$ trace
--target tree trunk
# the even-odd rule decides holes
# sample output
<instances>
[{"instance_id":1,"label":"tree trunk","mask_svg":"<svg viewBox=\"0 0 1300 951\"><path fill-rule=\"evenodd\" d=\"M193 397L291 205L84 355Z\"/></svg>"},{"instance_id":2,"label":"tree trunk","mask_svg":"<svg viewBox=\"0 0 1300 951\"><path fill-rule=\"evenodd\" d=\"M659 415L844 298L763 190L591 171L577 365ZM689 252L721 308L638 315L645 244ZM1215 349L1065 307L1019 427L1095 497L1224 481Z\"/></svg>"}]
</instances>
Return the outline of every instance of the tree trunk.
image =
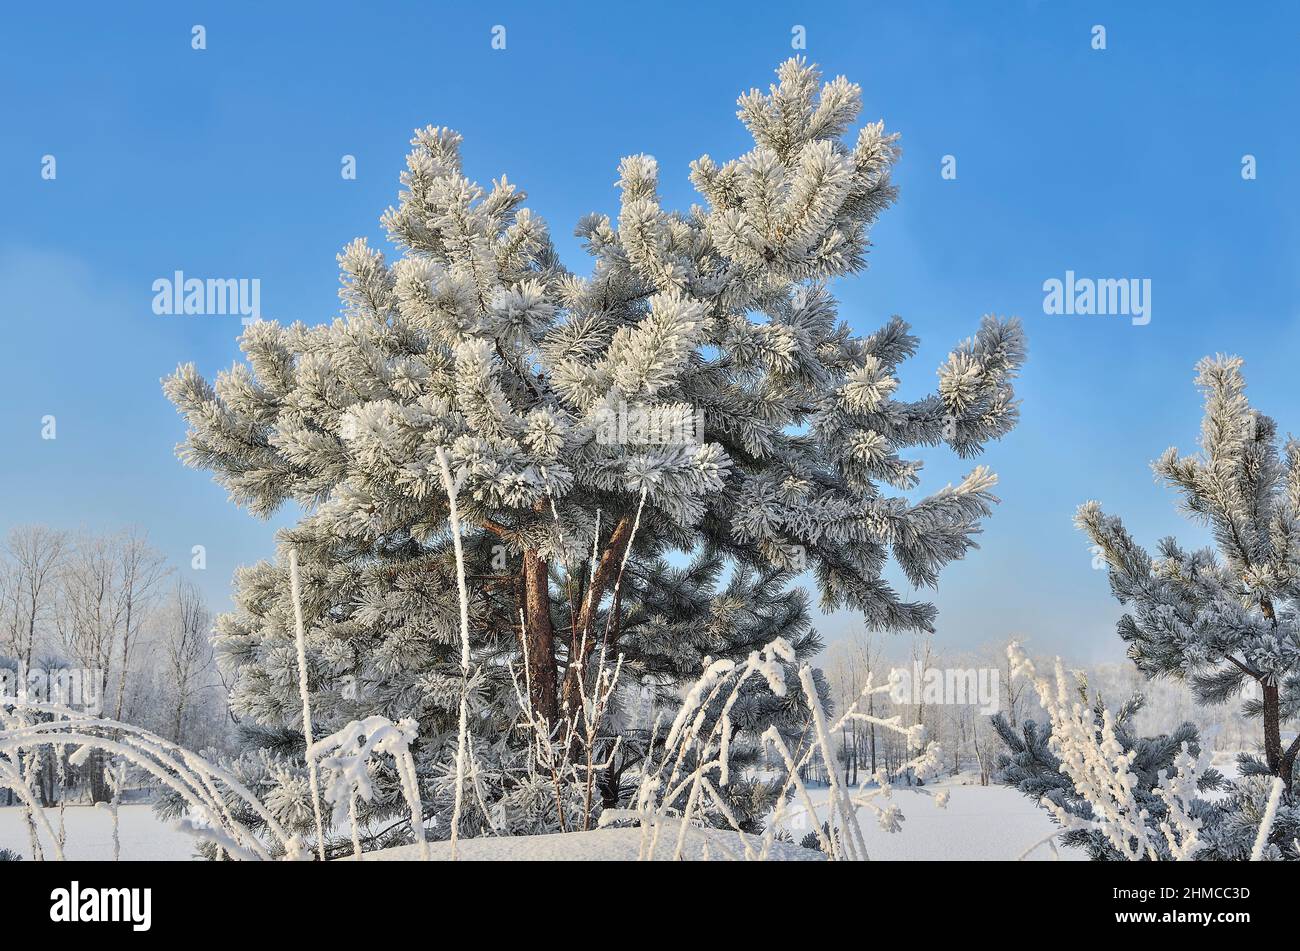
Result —
<instances>
[{"instance_id":1,"label":"tree trunk","mask_svg":"<svg viewBox=\"0 0 1300 951\"><path fill-rule=\"evenodd\" d=\"M106 754L101 749L94 749L88 759L88 784L92 803L108 802L110 795L105 775L109 760Z\"/></svg>"},{"instance_id":2,"label":"tree trunk","mask_svg":"<svg viewBox=\"0 0 1300 951\"><path fill-rule=\"evenodd\" d=\"M1280 711L1279 688L1275 683L1264 683L1263 688L1263 705L1265 756L1269 770L1276 776L1282 776L1282 750L1280 732Z\"/></svg>"},{"instance_id":3,"label":"tree trunk","mask_svg":"<svg viewBox=\"0 0 1300 951\"><path fill-rule=\"evenodd\" d=\"M848 728L846 723L842 729L841 745L844 764L844 784L848 787L851 783L850 773L851 765Z\"/></svg>"},{"instance_id":4,"label":"tree trunk","mask_svg":"<svg viewBox=\"0 0 1300 951\"><path fill-rule=\"evenodd\" d=\"M1288 794L1292 793L1296 759L1300 751L1300 735L1298 735L1289 746L1282 758L1281 765L1281 773L1285 785L1285 789Z\"/></svg>"},{"instance_id":5,"label":"tree trunk","mask_svg":"<svg viewBox=\"0 0 1300 951\"><path fill-rule=\"evenodd\" d=\"M858 783L859 761L859 751L860 743L859 738L858 723L855 719L852 724L852 735L853 739L852 758L852 784L856 786Z\"/></svg>"},{"instance_id":6,"label":"tree trunk","mask_svg":"<svg viewBox=\"0 0 1300 951\"><path fill-rule=\"evenodd\" d=\"M565 703L570 710L578 710L581 702L580 679L585 673L585 667L598 638L593 628L603 596L615 583L631 538L634 523L632 517L624 516L619 520L601 557L573 628L570 661L564 680L563 693Z\"/></svg>"},{"instance_id":7,"label":"tree trunk","mask_svg":"<svg viewBox=\"0 0 1300 951\"><path fill-rule=\"evenodd\" d=\"M173 742L180 746L181 742L181 730L185 703L183 693L176 706L172 734Z\"/></svg>"},{"instance_id":8,"label":"tree trunk","mask_svg":"<svg viewBox=\"0 0 1300 951\"><path fill-rule=\"evenodd\" d=\"M523 587L526 642L522 646L526 655L526 667L529 684L529 698L534 712L551 725L557 720L557 675L554 651L554 632L550 606L548 566L535 549L526 549L523 560Z\"/></svg>"},{"instance_id":9,"label":"tree trunk","mask_svg":"<svg viewBox=\"0 0 1300 951\"><path fill-rule=\"evenodd\" d=\"M126 611L125 626L122 639L122 664L119 676L116 704L114 719L121 722L123 714L126 682L129 659L129 650L131 633L132 611L132 604L128 601Z\"/></svg>"},{"instance_id":10,"label":"tree trunk","mask_svg":"<svg viewBox=\"0 0 1300 951\"><path fill-rule=\"evenodd\" d=\"M877 769L876 725L873 720L870 724L870 763L873 777ZM869 715L874 717L874 695L869 697Z\"/></svg>"}]
</instances>

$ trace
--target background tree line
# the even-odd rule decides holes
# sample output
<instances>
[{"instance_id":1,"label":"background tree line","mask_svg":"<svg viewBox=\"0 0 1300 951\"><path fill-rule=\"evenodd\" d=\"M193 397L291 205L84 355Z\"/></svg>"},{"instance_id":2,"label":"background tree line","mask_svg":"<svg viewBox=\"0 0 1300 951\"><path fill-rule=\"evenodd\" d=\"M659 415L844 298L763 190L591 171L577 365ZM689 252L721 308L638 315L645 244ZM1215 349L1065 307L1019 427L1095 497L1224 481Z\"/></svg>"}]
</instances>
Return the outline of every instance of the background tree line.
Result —
<instances>
[{"instance_id":1,"label":"background tree line","mask_svg":"<svg viewBox=\"0 0 1300 951\"><path fill-rule=\"evenodd\" d=\"M998 710L1013 728L1020 728L1029 719L1043 725L1048 720L1034 693L1022 678L1011 678L1005 640L964 651L938 652L930 635L900 639L858 631L833 641L821 659L835 710L844 708L863 692L869 678L877 685L887 683L892 670L996 670L998 679ZM1171 732L1182 722L1194 723L1207 749L1232 755L1258 745L1258 729L1236 705L1207 706L1198 702L1189 684L1173 679L1148 680L1129 663L1117 662L1068 667L1082 674L1090 688L1115 708L1141 693L1147 701L1135 717L1135 728L1145 735ZM967 774L972 782L988 785L1003 749L990 717L977 703L900 703L883 694L870 698L864 712L880 718L899 716L904 724L924 723L927 737L941 742L946 773ZM890 731L853 723L838 738L840 768L845 782L867 781L878 768L892 782L908 782L896 769L910 757L904 738ZM804 779L825 782L825 776L808 774ZM1043 658L1045 670L1052 658Z\"/></svg>"},{"instance_id":2,"label":"background tree line","mask_svg":"<svg viewBox=\"0 0 1300 951\"><path fill-rule=\"evenodd\" d=\"M190 749L226 748L233 723L226 702L227 693L210 646L211 613L198 588L178 573L140 528L105 533L69 532L41 525L11 527L0 547L0 667L9 670L11 686L23 671L102 670L101 716L143 727ZM64 799L106 800L111 796L102 762L93 757L79 769L66 760L73 749L41 762L35 789L46 804ZM12 804L12 792L5 792L0 802Z\"/></svg>"}]
</instances>

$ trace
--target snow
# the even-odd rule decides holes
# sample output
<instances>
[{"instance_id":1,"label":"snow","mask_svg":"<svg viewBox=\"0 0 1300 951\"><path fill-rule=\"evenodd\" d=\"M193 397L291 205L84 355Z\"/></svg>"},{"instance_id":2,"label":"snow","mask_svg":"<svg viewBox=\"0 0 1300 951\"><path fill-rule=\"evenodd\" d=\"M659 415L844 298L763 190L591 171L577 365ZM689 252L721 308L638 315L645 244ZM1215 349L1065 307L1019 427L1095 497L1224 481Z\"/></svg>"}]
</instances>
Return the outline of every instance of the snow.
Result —
<instances>
[{"instance_id":1,"label":"snow","mask_svg":"<svg viewBox=\"0 0 1300 951\"><path fill-rule=\"evenodd\" d=\"M459 840L456 858L461 861L636 861L642 840L642 831L638 828L609 828L589 831L530 836L483 837ZM744 853L739 834L721 830L699 830L698 834L689 834L683 854L687 860L703 860L706 838L709 845L709 860L725 860ZM824 859L821 853L778 842L773 845L771 857L775 860L794 861L818 861ZM363 861L405 861L418 859L416 848L409 845L364 854ZM431 860L440 861L451 859L450 842L430 843ZM671 860L675 847L675 836L665 836L655 857L660 860Z\"/></svg>"},{"instance_id":2,"label":"snow","mask_svg":"<svg viewBox=\"0 0 1300 951\"><path fill-rule=\"evenodd\" d=\"M187 860L194 856L195 837L178 830L169 822L158 818L148 803L120 805L119 815L122 861L164 861ZM65 853L68 860L111 861L113 856L112 827L111 816L107 810L85 805L69 805L65 812L67 835ZM25 861L30 860L30 846L22 809L18 807L0 807L0 846L21 854ZM46 811L51 823L57 830L58 811L57 808ZM53 853L42 832L42 841L48 857Z\"/></svg>"},{"instance_id":3,"label":"snow","mask_svg":"<svg viewBox=\"0 0 1300 951\"><path fill-rule=\"evenodd\" d=\"M1015 860L1028 848L1053 832L1054 826L1045 811L1015 789L998 786L961 785L960 778L929 783L930 792L950 794L947 808L938 808L934 798L903 788L895 790L894 800L905 816L900 833L885 832L872 815L863 815L861 824L869 856L874 860ZM503 860L636 860L642 838L639 828L620 828L554 835L468 839L459 843L459 859L480 861ZM708 833L713 860L729 858L723 848L734 855L744 854L737 833L712 830ZM777 841L773 846L772 859L803 861L823 859L822 854ZM795 802L783 823L797 841L811 829L802 806ZM364 860L400 861L417 858L413 845L366 854ZM809 789L820 816L824 816L831 791L824 787ZM702 858L703 836L691 835L684 855L693 861ZM433 860L449 859L448 842L430 845ZM1087 860L1085 852L1058 847L1061 860ZM1032 860L1052 860L1052 850L1044 845L1026 857ZM658 857L668 860L673 852L671 840Z\"/></svg>"},{"instance_id":4,"label":"snow","mask_svg":"<svg viewBox=\"0 0 1300 951\"><path fill-rule=\"evenodd\" d=\"M1012 860L1054 830L1046 812L1016 790L998 786L963 785L959 779L943 779L925 787L934 793L949 793L947 809L937 808L934 798L896 787L893 800L906 816L899 833L884 832L872 816L863 815L861 823L869 856L875 860ZM535 836L460 839L457 859L475 861L509 860L524 861L560 860L635 861L642 836L637 828L611 828L584 832ZM148 804L124 804L121 808L122 860L184 860L193 857L193 839L155 816ZM69 806L66 812L68 859L112 860L112 830L108 812L85 806ZM29 857L27 835L20 808L0 808L0 845ZM712 830L708 834L713 860L744 853L737 833ZM811 829L798 802L792 802L784 824L796 842ZM782 860L820 860L821 854L778 842L773 845L772 858ZM364 861L416 860L418 847L412 845L365 854ZM704 840L699 834L689 836L684 855L693 860L702 858ZM824 814L829 791L825 787L809 789L820 816ZM429 843L433 860L449 860L450 843ZM1052 852L1045 844L1027 857L1034 860L1051 860ZM1061 848L1061 859L1081 860L1087 857L1080 851ZM674 837L670 837L659 858L671 857Z\"/></svg>"},{"instance_id":5,"label":"snow","mask_svg":"<svg viewBox=\"0 0 1300 951\"><path fill-rule=\"evenodd\" d=\"M859 812L868 855L873 860L1017 860L1026 849L1050 835L1055 828L1046 811L1015 789L1002 786L962 785L960 779L949 778L929 783L925 788L936 794L948 793L947 804L941 808L935 799L904 786L894 788L893 800L905 817L898 833L885 831L872 815ZM801 802L792 802L783 824L796 842L813 829ZM809 789L820 820L826 817L830 790L823 787ZM1054 855L1046 843L1027 856L1026 860L1052 860ZM1085 852L1058 846L1061 859L1086 860Z\"/></svg>"}]
</instances>

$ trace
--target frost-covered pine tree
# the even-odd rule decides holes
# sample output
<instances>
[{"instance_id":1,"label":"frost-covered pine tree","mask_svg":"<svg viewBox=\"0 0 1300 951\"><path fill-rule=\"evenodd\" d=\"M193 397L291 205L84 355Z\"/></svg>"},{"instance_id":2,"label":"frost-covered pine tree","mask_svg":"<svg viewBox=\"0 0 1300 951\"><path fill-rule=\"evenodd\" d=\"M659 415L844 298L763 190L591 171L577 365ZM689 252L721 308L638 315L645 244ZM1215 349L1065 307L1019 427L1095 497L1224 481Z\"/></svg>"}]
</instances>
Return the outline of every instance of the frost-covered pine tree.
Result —
<instances>
[{"instance_id":1,"label":"frost-covered pine tree","mask_svg":"<svg viewBox=\"0 0 1300 951\"><path fill-rule=\"evenodd\" d=\"M1162 540L1155 558L1133 540L1117 517L1105 515L1097 501L1082 505L1076 519L1106 560L1113 594L1129 608L1117 627L1137 668L1149 677L1171 676L1187 680L1199 702L1219 705L1246 694L1243 709L1262 721L1263 763L1247 758L1244 770L1282 777L1291 793L1300 736L1283 747L1282 726L1300 714L1300 461L1300 442L1290 438L1280 445L1275 421L1249 406L1239 358L1218 357L1201 360L1196 381L1206 397L1199 453L1182 457L1172 446L1152 465L1157 477L1179 492L1184 513L1210 529L1216 549L1185 550L1171 537Z\"/></svg>"},{"instance_id":2,"label":"frost-covered pine tree","mask_svg":"<svg viewBox=\"0 0 1300 951\"><path fill-rule=\"evenodd\" d=\"M1060 844L1085 849L1093 860L1179 860L1238 861L1256 858L1293 861L1300 859L1300 804L1282 789L1281 780L1252 775L1248 764L1243 777L1230 781L1212 767L1193 724L1185 721L1170 734L1142 738L1132 724L1145 699L1137 694L1112 714L1100 694L1090 695L1086 679L1078 674L1071 683L1058 659L1054 681L1036 676L1033 665L1014 642L1009 648L1014 677L1027 676L1042 702L1047 721L1041 726L1030 718L1018 731L1001 713L992 720L1006 750L999 757L994 781L1014 787L1047 809L1060 828Z\"/></svg>"},{"instance_id":3,"label":"frost-covered pine tree","mask_svg":"<svg viewBox=\"0 0 1300 951\"><path fill-rule=\"evenodd\" d=\"M940 366L937 392L916 400L895 399L899 368L918 343L900 318L861 338L839 319L827 282L864 268L869 227L892 202L896 138L876 122L847 137L860 109L860 88L841 77L822 85L815 69L795 59L780 66L778 85L741 96L739 116L755 139L752 151L721 165L704 155L690 169L703 203L681 213L661 207L656 161L642 154L620 162L618 216L590 215L577 226L593 261L585 275L563 267L544 224L504 176L483 189L463 173L457 133L441 127L416 132L398 204L382 217L396 260L356 240L341 252L343 316L328 325L253 323L240 341L247 360L209 382L187 364L164 385L191 427L180 454L189 465L211 470L237 503L262 516L293 499L306 513L280 540L300 551L304 575L313 711L330 728L369 712L420 719L424 764L446 763L446 740L461 687L458 607L440 450L456 478L471 597L473 727L482 747L505 741L512 720L507 671L521 668L529 706L547 722L560 722L580 705L581 686L600 656L624 655L627 683L669 695L709 657L741 656L781 632L800 650L815 649L802 600L760 599L751 585L782 586L805 569L815 575L823 607L861 610L875 629L926 630L934 624L934 606L903 597L881 578L891 557L915 586L933 586L943 565L967 552L992 504L995 477L979 466L959 483L913 499L922 464L903 455L911 447L946 445L965 459L1017 421L1012 382L1025 356L1020 325L990 318ZM218 653L235 677L232 708L266 730L293 730L300 720L284 558L240 571L236 611L219 620ZM670 567L683 554L703 557L707 569L683 574Z\"/></svg>"},{"instance_id":4,"label":"frost-covered pine tree","mask_svg":"<svg viewBox=\"0 0 1300 951\"><path fill-rule=\"evenodd\" d=\"M1002 713L993 716L993 725L1005 748L997 760L994 782L1012 786L1033 800L1051 805L1055 814L1072 825L1060 834L1060 844L1084 849L1093 860L1121 861L1133 852L1147 857L1135 841L1124 841L1122 850L1103 830L1107 816L1078 788L1053 746L1053 725L1027 720L1017 730ZM1100 694L1090 695L1085 680L1077 683L1077 712L1098 735L1107 727L1114 745L1098 746L1112 755L1111 767L1123 761L1124 769L1134 780L1128 791L1135 815L1140 814L1147 831L1147 842L1164 858L1169 858L1168 845L1159 829L1168 820L1169 804L1158 792L1163 776L1177 773L1178 757L1185 752L1193 756L1200 755L1200 741L1194 724L1181 723L1172 733L1145 738L1136 734L1132 723L1146 700L1137 694L1110 715ZM1217 771L1209 770L1199 779L1197 792L1209 792L1222 787L1224 779ZM1212 806L1198 797L1190 808L1200 821L1213 824Z\"/></svg>"}]
</instances>

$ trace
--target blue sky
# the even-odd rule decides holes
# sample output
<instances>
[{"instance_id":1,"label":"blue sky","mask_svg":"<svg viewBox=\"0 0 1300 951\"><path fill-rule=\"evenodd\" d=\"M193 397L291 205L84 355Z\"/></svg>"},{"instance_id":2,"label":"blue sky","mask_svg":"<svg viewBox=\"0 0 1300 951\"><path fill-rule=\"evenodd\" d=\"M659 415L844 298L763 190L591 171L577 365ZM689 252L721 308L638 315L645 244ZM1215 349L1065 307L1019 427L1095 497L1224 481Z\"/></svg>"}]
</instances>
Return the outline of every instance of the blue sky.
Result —
<instances>
[{"instance_id":1,"label":"blue sky","mask_svg":"<svg viewBox=\"0 0 1300 951\"><path fill-rule=\"evenodd\" d=\"M152 282L179 269L194 277L259 277L267 318L321 322L337 314L335 253L357 234L381 241L377 216L393 199L412 127L447 124L464 133L467 173L485 182L505 171L549 222L570 269L588 268L570 230L584 212L614 210L618 158L645 151L659 159L666 204L684 208L694 199L686 164L703 153L729 159L749 147L733 101L791 54L791 27L805 26L808 58L864 87L864 120L882 117L902 138L899 203L876 226L870 270L835 287L845 319L865 334L896 312L912 323L924 346L904 372L904 396L930 390L941 358L989 312L1022 316L1031 342L1020 428L986 454L1004 497L975 554L943 575L938 643L960 649L1013 634L1082 662L1121 654L1112 626L1119 612L1070 517L1079 502L1097 497L1148 544L1171 532L1196 540L1147 466L1169 444L1194 449L1200 410L1191 368L1204 353L1241 354L1255 403L1300 431L1300 395L1295 386L1300 245L1298 8L1264 3L1230 15L1202 4L1052 3L850 3L798 4L515 5L321 4L295 11L262 4L23 6L7 11L0 52L4 120L0 164L0 286L3 290L0 527L30 520L103 529L136 522L181 566L196 543L207 547L208 569L195 576L218 608L227 604L232 569L270 553L274 527L233 508L206 474L184 469L172 453L184 430L157 381L189 359L210 375L236 359L237 317L160 318L151 312ZM1045 316L1042 283L1071 269L1080 276L1151 279L1152 321L1138 328L1123 318ZM925 484L936 488L968 467L928 452ZM821 626L830 639L856 622L839 615ZM342 155L356 155L358 179L341 179ZM192 25L207 28L207 50L190 49ZM57 416L58 439L39 438L44 415ZM1242 155L1256 156L1258 179L1242 180ZM956 156L957 180L940 177L942 156ZM1106 26L1107 50L1091 49L1093 25ZM491 49L491 28L506 26L506 50ZM57 179L40 178L45 154L57 158Z\"/></svg>"}]
</instances>

